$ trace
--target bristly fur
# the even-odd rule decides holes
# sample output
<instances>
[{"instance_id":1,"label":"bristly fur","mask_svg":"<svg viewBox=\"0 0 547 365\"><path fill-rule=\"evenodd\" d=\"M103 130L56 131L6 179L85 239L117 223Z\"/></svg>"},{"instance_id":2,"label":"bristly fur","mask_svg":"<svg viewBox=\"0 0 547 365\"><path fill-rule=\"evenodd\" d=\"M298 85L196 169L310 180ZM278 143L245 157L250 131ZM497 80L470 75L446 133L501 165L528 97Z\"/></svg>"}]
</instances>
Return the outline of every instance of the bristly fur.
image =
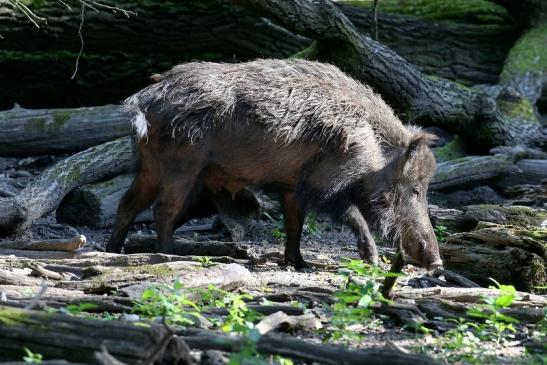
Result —
<instances>
[{"instance_id":1,"label":"bristly fur","mask_svg":"<svg viewBox=\"0 0 547 365\"><path fill-rule=\"evenodd\" d=\"M157 83L151 85L126 100L123 109L133 114L133 126L139 139L145 137L149 128L163 128L162 134L170 135L176 138L187 138L194 144L209 130L219 124L251 119L265 125L274 140L288 144L299 141L306 142L318 142L324 147L346 150L353 144L360 144L374 135L382 142L389 145L406 145L410 139L411 133L403 128L390 107L368 87L351 78L332 65L302 60L263 60L238 64L200 63L182 64L156 78ZM169 118L170 124L151 127L141 114L161 104L161 114Z\"/></svg>"},{"instance_id":2,"label":"bristly fur","mask_svg":"<svg viewBox=\"0 0 547 365\"><path fill-rule=\"evenodd\" d=\"M430 143L435 137L414 126L405 127L385 102L367 86L351 78L332 65L302 60L257 60L252 62L235 64L207 63L189 63L180 65L163 74L154 76L154 83L126 100L123 108L133 116L133 126L137 139L143 139L153 130L155 134L195 144L213 129L236 123L257 123L264 126L266 135L274 141L285 144L315 142L322 146L322 150L336 151L330 165L337 168L311 172L308 180L327 181L331 184L328 189L316 189L311 183L296 194L310 202L326 202L331 210L346 200L353 185L363 184L356 189L366 190L367 211L373 213L371 221L384 236L400 236L407 225L401 224L410 214L399 206L396 185L398 181L391 176L378 174L372 179L369 172L382 170L391 165L387 170L398 171L397 164L423 152L420 146ZM434 171L434 161L430 151L426 150L418 159L428 161L423 168L416 169L416 176L427 180ZM370 180L362 181L363 176L368 176ZM155 117L147 119L147 113Z\"/></svg>"}]
</instances>

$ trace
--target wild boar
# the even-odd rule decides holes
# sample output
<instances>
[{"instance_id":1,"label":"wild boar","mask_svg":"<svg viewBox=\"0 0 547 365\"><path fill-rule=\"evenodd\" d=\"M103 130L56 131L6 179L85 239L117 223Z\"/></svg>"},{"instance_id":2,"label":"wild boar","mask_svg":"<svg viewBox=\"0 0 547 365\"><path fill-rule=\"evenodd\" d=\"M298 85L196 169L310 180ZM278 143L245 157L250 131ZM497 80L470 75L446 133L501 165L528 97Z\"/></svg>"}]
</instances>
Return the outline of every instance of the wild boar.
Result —
<instances>
[{"instance_id":1,"label":"wild boar","mask_svg":"<svg viewBox=\"0 0 547 365\"><path fill-rule=\"evenodd\" d=\"M137 214L155 201L154 215L158 236L157 250L166 253L172 252L172 234L177 215L184 210L190 198L203 188L213 191L225 189L233 194L250 185L261 184L275 185L280 192L286 231L285 261L297 268L306 266L300 251L300 238L306 211L312 209L328 213L335 219L345 218L358 236L359 251L362 258L372 262L376 260L376 248L367 227L367 220L386 237L400 239L405 252L430 270L442 265L436 238L428 216L426 195L429 182L435 170L435 161L428 145L435 137L415 127L405 127L392 110L371 88L356 81L332 65L301 60L264 60L233 64L199 62L182 64L161 75L155 75L154 83L130 97L124 102L124 108L131 116L140 158L138 175L120 202L113 232L107 246L108 252L120 252L129 227Z\"/></svg>"}]
</instances>

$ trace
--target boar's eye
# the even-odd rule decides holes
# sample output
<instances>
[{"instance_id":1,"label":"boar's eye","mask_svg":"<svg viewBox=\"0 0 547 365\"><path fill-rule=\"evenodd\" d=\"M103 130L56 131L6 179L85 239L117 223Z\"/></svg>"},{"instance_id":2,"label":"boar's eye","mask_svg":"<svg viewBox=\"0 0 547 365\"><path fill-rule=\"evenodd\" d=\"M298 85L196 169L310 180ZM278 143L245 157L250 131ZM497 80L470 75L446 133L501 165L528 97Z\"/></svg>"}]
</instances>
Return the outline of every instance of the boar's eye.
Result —
<instances>
[{"instance_id":1,"label":"boar's eye","mask_svg":"<svg viewBox=\"0 0 547 365\"><path fill-rule=\"evenodd\" d=\"M413 189L413 194L415 194L417 196L421 195L420 194L420 188L416 187L414 188Z\"/></svg>"}]
</instances>

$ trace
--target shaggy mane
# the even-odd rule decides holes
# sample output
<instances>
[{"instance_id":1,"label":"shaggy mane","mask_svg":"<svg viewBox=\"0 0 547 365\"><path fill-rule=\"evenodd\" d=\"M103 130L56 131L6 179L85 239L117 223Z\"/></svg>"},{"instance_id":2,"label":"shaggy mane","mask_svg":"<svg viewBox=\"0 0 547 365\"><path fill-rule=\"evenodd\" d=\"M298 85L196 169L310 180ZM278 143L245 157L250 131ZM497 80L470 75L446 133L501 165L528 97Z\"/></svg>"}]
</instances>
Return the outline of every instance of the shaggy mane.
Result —
<instances>
[{"instance_id":1,"label":"shaggy mane","mask_svg":"<svg viewBox=\"0 0 547 365\"><path fill-rule=\"evenodd\" d=\"M404 127L388 105L369 87L351 78L332 65L302 60L268 60L264 59L246 63L228 64L202 62L182 64L161 75L156 75L156 82L125 100L123 109L133 115L133 126L139 139L145 137L150 128L157 128L162 134L178 138L188 139L193 143L199 141L207 131L223 123L247 123L254 121L264 125L275 141L287 143L314 141L329 149L347 150L353 146L380 142L389 145L408 146L412 133ZM152 126L143 115L152 110L165 121Z\"/></svg>"}]
</instances>

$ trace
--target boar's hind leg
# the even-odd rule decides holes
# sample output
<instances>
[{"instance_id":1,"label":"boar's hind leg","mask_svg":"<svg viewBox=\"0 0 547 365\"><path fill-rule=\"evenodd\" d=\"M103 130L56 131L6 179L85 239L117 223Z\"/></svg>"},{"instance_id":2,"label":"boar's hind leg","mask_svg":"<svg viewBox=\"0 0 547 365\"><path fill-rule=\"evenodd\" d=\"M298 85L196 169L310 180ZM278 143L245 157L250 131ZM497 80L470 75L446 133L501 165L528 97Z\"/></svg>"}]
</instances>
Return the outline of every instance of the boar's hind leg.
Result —
<instances>
[{"instance_id":1,"label":"boar's hind leg","mask_svg":"<svg viewBox=\"0 0 547 365\"><path fill-rule=\"evenodd\" d=\"M297 269L303 268L308 266L301 255L300 248L300 240L304 221L305 213L295 200L293 191L283 193L281 199L284 217L286 235L285 258L285 263L293 265Z\"/></svg>"},{"instance_id":2,"label":"boar's hind leg","mask_svg":"<svg viewBox=\"0 0 547 365\"><path fill-rule=\"evenodd\" d=\"M356 236L357 240L359 254L362 260L372 264L377 265L378 259L377 249L374 240L371 235L366 221L356 205L351 205L346 212L345 217L346 222L350 227Z\"/></svg>"},{"instance_id":3,"label":"boar's hind leg","mask_svg":"<svg viewBox=\"0 0 547 365\"><path fill-rule=\"evenodd\" d=\"M196 177L187 175L166 181L163 181L159 195L154 208L154 219L158 236L156 247L156 251L169 254L173 252L172 241L174 228L178 217L184 215L184 210L187 206L187 199L194 188Z\"/></svg>"},{"instance_id":4,"label":"boar's hind leg","mask_svg":"<svg viewBox=\"0 0 547 365\"><path fill-rule=\"evenodd\" d=\"M112 234L110 239L106 247L106 252L120 253L129 229L135 218L139 213L150 206L156 197L157 191L157 182L152 179L153 174L145 173L140 171L135 178L133 182L120 201Z\"/></svg>"}]
</instances>

